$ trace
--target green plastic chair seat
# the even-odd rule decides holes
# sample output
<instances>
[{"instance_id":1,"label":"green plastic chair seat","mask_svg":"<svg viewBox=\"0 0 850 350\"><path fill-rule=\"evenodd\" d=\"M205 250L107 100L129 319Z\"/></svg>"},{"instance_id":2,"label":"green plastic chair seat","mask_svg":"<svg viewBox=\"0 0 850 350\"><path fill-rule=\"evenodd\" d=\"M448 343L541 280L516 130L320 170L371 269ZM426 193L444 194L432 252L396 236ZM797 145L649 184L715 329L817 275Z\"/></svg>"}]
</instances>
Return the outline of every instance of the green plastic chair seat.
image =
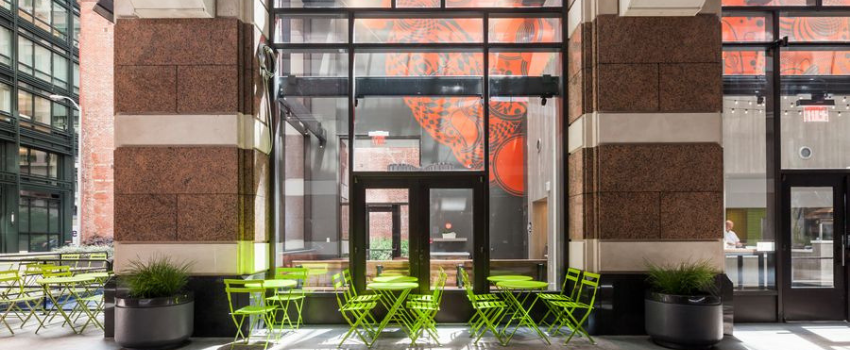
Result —
<instances>
[{"instance_id":1,"label":"green plastic chair seat","mask_svg":"<svg viewBox=\"0 0 850 350\"><path fill-rule=\"evenodd\" d=\"M344 305L340 310L341 311L366 311L374 309L376 307L377 303L373 302L368 302L370 303L349 303Z\"/></svg>"},{"instance_id":2,"label":"green plastic chair seat","mask_svg":"<svg viewBox=\"0 0 850 350\"><path fill-rule=\"evenodd\" d=\"M19 297L4 299L0 299L0 304L13 303L23 302L30 301L40 301L44 298L40 296L26 296L20 297L19 295Z\"/></svg>"},{"instance_id":3,"label":"green plastic chair seat","mask_svg":"<svg viewBox=\"0 0 850 350\"><path fill-rule=\"evenodd\" d=\"M361 303L368 302L374 302L379 300L380 299L380 295L372 294L362 294L364 295L360 295L350 298L349 302Z\"/></svg>"},{"instance_id":4,"label":"green plastic chair seat","mask_svg":"<svg viewBox=\"0 0 850 350\"><path fill-rule=\"evenodd\" d=\"M287 301L300 300L305 298L305 296L303 295L279 294L281 295L277 295L270 297L266 298L267 301Z\"/></svg>"},{"instance_id":5,"label":"green plastic chair seat","mask_svg":"<svg viewBox=\"0 0 850 350\"><path fill-rule=\"evenodd\" d=\"M264 314L275 310L275 306L247 306L236 310L231 314L236 315L249 315Z\"/></svg>"},{"instance_id":6,"label":"green plastic chair seat","mask_svg":"<svg viewBox=\"0 0 850 350\"><path fill-rule=\"evenodd\" d=\"M413 310L413 309L418 310L438 311L439 310L439 306L435 303L431 302L413 301L409 301L408 303L407 301L407 308Z\"/></svg>"},{"instance_id":7,"label":"green plastic chair seat","mask_svg":"<svg viewBox=\"0 0 850 350\"><path fill-rule=\"evenodd\" d=\"M99 302L103 299L103 295L97 295L95 296L86 297L84 298L80 298L79 301L88 302Z\"/></svg>"},{"instance_id":8,"label":"green plastic chair seat","mask_svg":"<svg viewBox=\"0 0 850 350\"><path fill-rule=\"evenodd\" d=\"M580 302L564 301L556 301L552 302L553 307L554 306L564 308L573 308L586 309L591 308L591 306L585 303Z\"/></svg>"},{"instance_id":9,"label":"green plastic chair seat","mask_svg":"<svg viewBox=\"0 0 850 350\"><path fill-rule=\"evenodd\" d=\"M497 295L493 294L473 294L472 297L475 300L472 300L477 302L481 301L498 301L502 300Z\"/></svg>"},{"instance_id":10,"label":"green plastic chair seat","mask_svg":"<svg viewBox=\"0 0 850 350\"><path fill-rule=\"evenodd\" d=\"M541 293L537 296L541 299L552 301L572 301L570 297L562 294L542 293Z\"/></svg>"},{"instance_id":11,"label":"green plastic chair seat","mask_svg":"<svg viewBox=\"0 0 850 350\"><path fill-rule=\"evenodd\" d=\"M476 309L481 309L502 308L506 308L507 306L506 302L500 301L484 301L482 302L477 302L473 303L473 307Z\"/></svg>"},{"instance_id":12,"label":"green plastic chair seat","mask_svg":"<svg viewBox=\"0 0 850 350\"><path fill-rule=\"evenodd\" d=\"M408 295L407 299L408 301L427 302L433 302L433 296L431 295Z\"/></svg>"}]
</instances>

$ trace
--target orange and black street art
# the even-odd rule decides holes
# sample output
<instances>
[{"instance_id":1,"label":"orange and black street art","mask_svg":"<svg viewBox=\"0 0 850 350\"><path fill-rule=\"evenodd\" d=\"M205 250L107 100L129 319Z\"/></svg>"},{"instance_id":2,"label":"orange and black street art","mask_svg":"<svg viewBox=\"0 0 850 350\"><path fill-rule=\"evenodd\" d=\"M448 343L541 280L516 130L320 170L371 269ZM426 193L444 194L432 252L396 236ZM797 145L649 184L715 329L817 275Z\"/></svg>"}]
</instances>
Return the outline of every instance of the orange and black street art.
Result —
<instances>
[{"instance_id":1,"label":"orange and black street art","mask_svg":"<svg viewBox=\"0 0 850 350\"><path fill-rule=\"evenodd\" d=\"M850 75L850 49L835 50L782 50L780 58L781 75ZM778 38L788 36L789 42L836 42L843 43L850 42L850 17L784 17L780 18ZM747 17L723 17L723 42L762 42L768 40L766 18L759 16ZM727 50L723 53L724 75L765 75L765 52L756 50ZM748 2L741 0L737 2Z\"/></svg>"},{"instance_id":2,"label":"orange and black street art","mask_svg":"<svg viewBox=\"0 0 850 350\"><path fill-rule=\"evenodd\" d=\"M454 156L461 165L469 169L484 170L484 150L483 107L481 99L476 97L405 97L404 102L417 122L434 140L451 149ZM525 193L525 124L528 113L527 99L515 98L511 100L492 99L490 103L490 183L513 195L522 197ZM383 33L379 41L387 43L438 43L481 42L482 36L481 19L450 18L430 18L390 19L382 18L365 20L364 25L378 33ZM483 76L483 54L479 52L396 52L387 55L385 67L388 76ZM552 53L530 52L514 53L500 52L490 54L489 75L541 76L548 65L558 65ZM502 39L514 36L523 42L551 42L556 31L552 26L552 22L542 18L512 18L511 22L502 21L496 30ZM432 0L398 0L397 7L426 7Z\"/></svg>"}]
</instances>

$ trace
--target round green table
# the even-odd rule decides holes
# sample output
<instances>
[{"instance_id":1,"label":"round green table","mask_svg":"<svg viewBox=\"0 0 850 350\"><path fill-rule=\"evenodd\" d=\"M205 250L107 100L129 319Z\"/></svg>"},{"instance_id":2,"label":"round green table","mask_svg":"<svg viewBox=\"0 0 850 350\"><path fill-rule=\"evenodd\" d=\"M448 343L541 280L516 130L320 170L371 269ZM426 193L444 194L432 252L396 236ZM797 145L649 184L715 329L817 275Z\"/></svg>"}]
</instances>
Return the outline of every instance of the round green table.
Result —
<instances>
[{"instance_id":1,"label":"round green table","mask_svg":"<svg viewBox=\"0 0 850 350\"><path fill-rule=\"evenodd\" d=\"M374 283L380 283L401 282L418 282L418 278L410 276L404 276L398 275L396 276L385 276L375 277L373 280Z\"/></svg>"},{"instance_id":2,"label":"round green table","mask_svg":"<svg viewBox=\"0 0 850 350\"><path fill-rule=\"evenodd\" d=\"M540 329L529 313L533 308L539 298L534 298L530 305L526 308L524 305L535 291L544 290L549 286L547 282L528 280L508 280L495 283L496 285L503 293L504 298L513 314L509 319L502 332L505 336L513 320L518 320L517 326L513 330L505 339L506 345L510 341L518 329L524 325L534 330L547 344L551 345L549 339Z\"/></svg>"},{"instance_id":3,"label":"round green table","mask_svg":"<svg viewBox=\"0 0 850 350\"><path fill-rule=\"evenodd\" d=\"M406 298L412 290L418 288L419 284L415 282L373 282L366 285L367 290L371 290L381 295L379 301L388 311L386 315L377 328L376 335L369 346L371 346L376 341L383 330L391 321L395 321L399 326L408 336L412 336L411 332L415 321L415 317L402 307Z\"/></svg>"},{"instance_id":4,"label":"round green table","mask_svg":"<svg viewBox=\"0 0 850 350\"><path fill-rule=\"evenodd\" d=\"M487 277L488 281L495 283L507 281L530 281L534 279L530 276L520 275L495 275L497 276L491 276Z\"/></svg>"},{"instance_id":5,"label":"round green table","mask_svg":"<svg viewBox=\"0 0 850 350\"><path fill-rule=\"evenodd\" d=\"M81 311L88 317L87 321L79 331L75 327L70 315L64 311L65 306L72 300L79 300L84 298L80 293L90 294L88 285L95 281L95 277L89 276L70 276L68 277L49 277L36 280L36 283L43 287L44 293L53 304L51 309L46 311L45 320L52 311L54 313L50 320L58 314L63 317L74 333L78 334L82 333L87 325L92 321L99 328L104 329L100 323L87 307L80 307ZM36 330L35 333L45 326L43 322ZM75 308L72 313L77 310Z\"/></svg>"}]
</instances>

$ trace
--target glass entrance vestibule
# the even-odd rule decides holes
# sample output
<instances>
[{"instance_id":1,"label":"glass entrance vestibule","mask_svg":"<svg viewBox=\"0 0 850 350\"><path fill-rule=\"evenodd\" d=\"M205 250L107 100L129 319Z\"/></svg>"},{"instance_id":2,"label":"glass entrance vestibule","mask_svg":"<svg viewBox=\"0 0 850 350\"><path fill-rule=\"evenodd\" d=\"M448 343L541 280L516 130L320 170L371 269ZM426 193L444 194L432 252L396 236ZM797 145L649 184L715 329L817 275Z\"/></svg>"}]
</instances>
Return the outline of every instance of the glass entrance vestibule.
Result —
<instances>
[{"instance_id":1,"label":"glass entrance vestibule","mask_svg":"<svg viewBox=\"0 0 850 350\"><path fill-rule=\"evenodd\" d=\"M735 287L735 321L843 320L848 318L847 287L844 282L850 272L846 267L847 237L844 221L847 195L845 177L850 174L850 147L846 136L850 130L850 84L850 3L845 0L774 0L768 1L724 0L723 21L724 99L723 122L726 222L725 238L726 272Z\"/></svg>"},{"instance_id":2,"label":"glass entrance vestibule","mask_svg":"<svg viewBox=\"0 0 850 350\"><path fill-rule=\"evenodd\" d=\"M275 236L271 259L276 267L305 266L312 272L306 287L320 292L332 290L331 275L350 268L355 286L362 288L366 281L381 275L408 274L426 282L443 270L448 274L447 290L461 288L459 269L468 271L477 290L487 290L487 275L514 273L527 274L558 288L565 265L563 144L564 86L563 34L566 30L562 4L550 1L470 1L464 2L398 0L392 1L303 3L278 1L275 5L272 44L278 55L274 92L276 110L273 165L275 172ZM420 282L421 293L433 287Z\"/></svg>"}]
</instances>

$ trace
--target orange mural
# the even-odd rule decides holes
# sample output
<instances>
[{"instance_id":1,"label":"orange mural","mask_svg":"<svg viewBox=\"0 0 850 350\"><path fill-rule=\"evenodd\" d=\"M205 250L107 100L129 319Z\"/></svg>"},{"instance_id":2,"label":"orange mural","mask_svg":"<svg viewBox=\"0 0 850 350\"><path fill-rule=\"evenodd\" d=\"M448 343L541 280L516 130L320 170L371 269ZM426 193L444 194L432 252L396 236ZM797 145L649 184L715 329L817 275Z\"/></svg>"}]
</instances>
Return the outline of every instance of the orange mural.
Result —
<instances>
[{"instance_id":1,"label":"orange mural","mask_svg":"<svg viewBox=\"0 0 850 350\"><path fill-rule=\"evenodd\" d=\"M468 169L480 170L484 168L484 150L483 107L479 97L405 97L404 102L411 111L414 119L434 140L450 148L458 162ZM515 99L521 101L490 101L490 120L490 182L511 194L521 197L525 192L525 121L528 109L527 103L520 99ZM410 19L382 19L364 19L363 24L377 33L381 42L390 43L443 43L480 41L481 21L477 19L420 18ZM386 74L393 76L483 76L483 57L481 53L463 52L399 52L386 55ZM551 53L499 53L491 53L489 75L540 76L550 61ZM551 19L513 18L509 21L500 21L499 26L493 28L503 40L516 35L519 42L552 42L557 32ZM398 0L398 7L416 7L419 2L429 0Z\"/></svg>"}]
</instances>

